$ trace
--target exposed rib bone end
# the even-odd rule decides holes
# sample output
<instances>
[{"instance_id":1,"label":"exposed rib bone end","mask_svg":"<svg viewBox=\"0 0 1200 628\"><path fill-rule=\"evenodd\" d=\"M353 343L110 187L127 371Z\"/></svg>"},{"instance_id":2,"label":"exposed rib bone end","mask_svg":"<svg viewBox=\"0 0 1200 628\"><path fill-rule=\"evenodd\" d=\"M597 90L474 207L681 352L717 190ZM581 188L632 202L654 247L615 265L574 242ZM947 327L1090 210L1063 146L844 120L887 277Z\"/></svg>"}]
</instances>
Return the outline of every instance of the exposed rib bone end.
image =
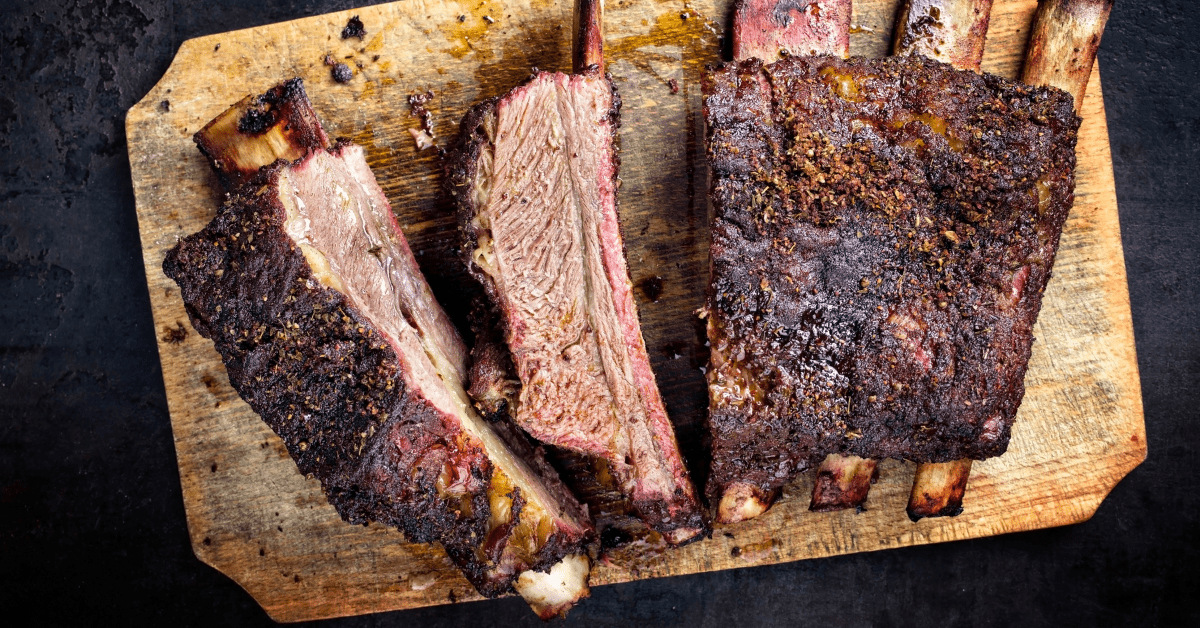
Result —
<instances>
[{"instance_id":1,"label":"exposed rib bone end","mask_svg":"<svg viewBox=\"0 0 1200 628\"><path fill-rule=\"evenodd\" d=\"M915 52L948 64L960 70L979 71L985 45L992 0L905 0L898 13L893 44L893 55L907 54ZM909 517L914 521L924 517L956 516L962 512L961 504L971 465L970 459L943 464L927 463L918 465L908 508Z\"/></svg>"},{"instance_id":2,"label":"exposed rib bone end","mask_svg":"<svg viewBox=\"0 0 1200 628\"><path fill-rule=\"evenodd\" d=\"M727 524L736 523L754 518L765 512L774 500L775 496L770 494L754 485L743 483L734 483L727 487L720 500L716 519L718 523Z\"/></svg>"},{"instance_id":3,"label":"exposed rib bone end","mask_svg":"<svg viewBox=\"0 0 1200 628\"><path fill-rule=\"evenodd\" d=\"M982 59L990 17L992 0L905 0L898 13L892 53L896 55L915 53L952 65L959 69L978 71Z\"/></svg>"},{"instance_id":4,"label":"exposed rib bone end","mask_svg":"<svg viewBox=\"0 0 1200 628\"><path fill-rule=\"evenodd\" d=\"M329 141L305 93L301 79L294 78L272 88L263 94L248 96L215 118L193 136L194 141L217 173L225 190L231 192L258 173L262 167L270 165L279 159L294 161L312 152L329 146Z\"/></svg>"},{"instance_id":5,"label":"exposed rib bone end","mask_svg":"<svg viewBox=\"0 0 1200 628\"><path fill-rule=\"evenodd\" d=\"M546 620L556 617L565 617L566 613L581 599L589 595L588 578L590 570L590 560L586 555L574 554L564 558L547 572L529 570L521 573L513 586L541 619Z\"/></svg>"},{"instance_id":6,"label":"exposed rib bone end","mask_svg":"<svg viewBox=\"0 0 1200 628\"><path fill-rule=\"evenodd\" d=\"M735 61L757 58L769 63L778 60L785 50L787 54L827 54L845 57L849 56L849 38L852 14L852 0L834 0L818 2L806 2L802 0L737 0L734 7L732 52ZM751 518L759 515L769 507L771 500L754 498L759 489L746 485L733 485L724 493L718 511L718 522L728 523ZM855 505L864 502L870 485L868 480L861 497ZM818 485L814 489L813 504L819 503L816 492L821 484L818 478Z\"/></svg>"},{"instance_id":7,"label":"exposed rib bone end","mask_svg":"<svg viewBox=\"0 0 1200 628\"><path fill-rule=\"evenodd\" d=\"M910 519L915 522L926 517L956 516L962 512L962 503L973 460L965 459L944 463L927 463L918 466L907 510Z\"/></svg>"},{"instance_id":8,"label":"exposed rib bone end","mask_svg":"<svg viewBox=\"0 0 1200 628\"><path fill-rule=\"evenodd\" d=\"M831 54L844 57L849 55L849 34L852 11L852 0L738 0L734 9L732 52L735 60L758 58L770 63L787 54L800 55Z\"/></svg>"},{"instance_id":9,"label":"exposed rib bone end","mask_svg":"<svg viewBox=\"0 0 1200 628\"><path fill-rule=\"evenodd\" d=\"M603 0L576 0L574 4L573 21L573 71L580 74L590 67L595 66L602 74L604 71L603 42Z\"/></svg>"},{"instance_id":10,"label":"exposed rib bone end","mask_svg":"<svg viewBox=\"0 0 1200 628\"><path fill-rule=\"evenodd\" d=\"M1031 31L1022 78L1025 83L1036 86L1046 85L1059 88L1071 94L1074 98L1076 113L1080 110L1099 44L1112 7L1112 0L1048 0L1040 3Z\"/></svg>"},{"instance_id":11,"label":"exposed rib bone end","mask_svg":"<svg viewBox=\"0 0 1200 628\"><path fill-rule=\"evenodd\" d=\"M832 454L827 457L818 470L812 494L810 511L823 512L861 507L867 499L871 485L878 476L876 461L854 456L845 456Z\"/></svg>"}]
</instances>

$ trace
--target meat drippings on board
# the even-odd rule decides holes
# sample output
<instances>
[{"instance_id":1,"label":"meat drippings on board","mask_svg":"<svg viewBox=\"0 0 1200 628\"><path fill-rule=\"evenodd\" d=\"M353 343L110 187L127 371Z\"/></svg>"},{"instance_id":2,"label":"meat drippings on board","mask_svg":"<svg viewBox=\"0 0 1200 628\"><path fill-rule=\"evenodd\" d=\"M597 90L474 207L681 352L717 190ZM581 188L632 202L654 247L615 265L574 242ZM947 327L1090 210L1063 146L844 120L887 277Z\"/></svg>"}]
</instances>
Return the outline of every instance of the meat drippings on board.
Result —
<instances>
[{"instance_id":1,"label":"meat drippings on board","mask_svg":"<svg viewBox=\"0 0 1200 628\"><path fill-rule=\"evenodd\" d=\"M973 73L914 56L895 59L789 58L767 66L755 60L716 69L704 85L714 212L711 285L706 308L712 363L708 372L714 465L707 492L716 499L729 490L769 493L832 453L931 462L986 458L1004 453L1021 399L1033 328L1064 223L1073 201L1077 119L1069 94Z\"/></svg>"},{"instance_id":2,"label":"meat drippings on board","mask_svg":"<svg viewBox=\"0 0 1200 628\"><path fill-rule=\"evenodd\" d=\"M459 142L449 160L449 188L461 209L470 266L501 314L505 337L522 388L508 409L514 421L539 441L605 461L642 520L675 543L691 539L705 529L702 514L654 381L637 319L616 211L617 164L614 143L619 102L610 82L596 71L577 75L541 73L505 96L473 108L464 121Z\"/></svg>"}]
</instances>

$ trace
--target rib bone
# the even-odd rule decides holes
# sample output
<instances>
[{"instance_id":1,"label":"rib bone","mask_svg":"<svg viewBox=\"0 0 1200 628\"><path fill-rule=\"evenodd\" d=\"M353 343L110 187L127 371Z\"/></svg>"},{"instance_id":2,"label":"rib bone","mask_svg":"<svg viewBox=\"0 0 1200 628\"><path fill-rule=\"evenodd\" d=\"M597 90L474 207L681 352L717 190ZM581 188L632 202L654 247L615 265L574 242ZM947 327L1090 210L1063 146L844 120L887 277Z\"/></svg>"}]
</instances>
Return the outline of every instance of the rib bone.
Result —
<instances>
[{"instance_id":1,"label":"rib bone","mask_svg":"<svg viewBox=\"0 0 1200 628\"><path fill-rule=\"evenodd\" d=\"M1076 112L1080 111L1088 82L1104 28L1112 8L1112 0L1048 0L1040 4L1035 17L1022 75L1023 82L1037 86L1046 85L1059 88L1073 95Z\"/></svg>"},{"instance_id":2,"label":"rib bone","mask_svg":"<svg viewBox=\"0 0 1200 628\"><path fill-rule=\"evenodd\" d=\"M806 55L811 54L831 54L846 57L849 53L849 35L852 12L852 0L738 0L734 9L733 38L733 56L735 61L756 57L768 63L780 58L782 54Z\"/></svg>"},{"instance_id":3,"label":"rib bone","mask_svg":"<svg viewBox=\"0 0 1200 628\"><path fill-rule=\"evenodd\" d=\"M959 69L972 69L978 71L982 59L992 4L992 0L904 0L898 13L892 55L919 53L930 58L950 64Z\"/></svg>"},{"instance_id":4,"label":"rib bone","mask_svg":"<svg viewBox=\"0 0 1200 628\"><path fill-rule=\"evenodd\" d=\"M877 461L849 455L830 454L820 466L815 479L809 510L820 512L840 510L853 507L861 507L866 501L871 485L878 477Z\"/></svg>"},{"instance_id":5,"label":"rib bone","mask_svg":"<svg viewBox=\"0 0 1200 628\"><path fill-rule=\"evenodd\" d=\"M603 52L603 0L576 0L573 12L573 71L579 74L594 66L601 75L605 72L605 64Z\"/></svg>"},{"instance_id":6,"label":"rib bone","mask_svg":"<svg viewBox=\"0 0 1200 628\"><path fill-rule=\"evenodd\" d=\"M733 28L733 56L735 61L756 57L768 63L780 59L782 50L792 54L827 54L845 57L849 55L849 38L852 10L852 0L804 3L793 0L740 0L735 4ZM875 474L875 462L852 456L830 455L818 471L810 509L817 511L836 510L860 505L865 499L870 487L870 480ZM758 516L768 508L777 496L777 491L765 491L752 485L739 483L726 488L718 505L717 520L723 523L733 523Z\"/></svg>"},{"instance_id":7,"label":"rib bone","mask_svg":"<svg viewBox=\"0 0 1200 628\"><path fill-rule=\"evenodd\" d=\"M1112 6L1111 0L1050 0L1040 4L1035 16L1021 81L1034 86L1049 85L1072 94L1076 113L1080 110L1100 40ZM944 463L918 465L908 507L909 516L914 522L924 517L954 516L962 512L961 506L972 464L971 460L966 459ZM972 68L978 71L978 58ZM961 2L964 6L972 2Z\"/></svg>"},{"instance_id":8,"label":"rib bone","mask_svg":"<svg viewBox=\"0 0 1200 628\"><path fill-rule=\"evenodd\" d=\"M918 53L952 65L957 69L979 71L984 50L992 0L905 0L898 15L893 51L895 55ZM961 506L972 463L969 459L941 463L921 463L915 475L907 511L910 518L915 521L925 517L954 516L963 511Z\"/></svg>"}]
</instances>

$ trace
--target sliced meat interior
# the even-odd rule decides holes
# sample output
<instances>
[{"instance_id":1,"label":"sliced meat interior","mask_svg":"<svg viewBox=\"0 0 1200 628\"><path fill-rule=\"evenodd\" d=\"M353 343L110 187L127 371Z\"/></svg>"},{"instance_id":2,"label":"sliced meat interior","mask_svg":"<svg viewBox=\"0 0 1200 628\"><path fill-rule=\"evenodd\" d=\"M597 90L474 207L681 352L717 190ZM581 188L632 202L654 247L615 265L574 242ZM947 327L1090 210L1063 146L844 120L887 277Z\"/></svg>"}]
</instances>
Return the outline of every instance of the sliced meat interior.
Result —
<instances>
[{"instance_id":1,"label":"sliced meat interior","mask_svg":"<svg viewBox=\"0 0 1200 628\"><path fill-rule=\"evenodd\" d=\"M182 240L165 258L163 271L178 283L194 328L214 342L226 365L232 386L283 440L301 472L317 477L338 513L353 523L376 521L400 528L414 542L440 542L480 592L491 597L517 589L545 617L559 612L586 593L589 562L584 545L594 536L587 514L520 434L499 434L477 415L464 390L469 356L457 332L433 296L358 145L339 143L331 148L314 150L295 162L278 161L233 193L207 228Z\"/></svg>"},{"instance_id":2,"label":"sliced meat interior","mask_svg":"<svg viewBox=\"0 0 1200 628\"><path fill-rule=\"evenodd\" d=\"M507 406L513 420L536 439L604 462L640 517L674 544L694 538L705 529L704 519L656 385L638 323L616 209L617 163L614 139L618 123L619 100L609 80L597 71L573 75L541 73L505 96L474 107L464 119L458 144L448 160L448 186L460 209L470 267L497 309L521 389Z\"/></svg>"},{"instance_id":3,"label":"sliced meat interior","mask_svg":"<svg viewBox=\"0 0 1200 628\"><path fill-rule=\"evenodd\" d=\"M1073 195L1077 119L1067 93L964 71L917 56L878 60L795 56L767 66L756 60L721 67L709 75L704 86L713 205L712 277L706 308L712 365L708 373L713 461L708 491L713 500L760 499L830 454L938 462L1003 454L1021 398L1035 321Z\"/></svg>"}]
</instances>

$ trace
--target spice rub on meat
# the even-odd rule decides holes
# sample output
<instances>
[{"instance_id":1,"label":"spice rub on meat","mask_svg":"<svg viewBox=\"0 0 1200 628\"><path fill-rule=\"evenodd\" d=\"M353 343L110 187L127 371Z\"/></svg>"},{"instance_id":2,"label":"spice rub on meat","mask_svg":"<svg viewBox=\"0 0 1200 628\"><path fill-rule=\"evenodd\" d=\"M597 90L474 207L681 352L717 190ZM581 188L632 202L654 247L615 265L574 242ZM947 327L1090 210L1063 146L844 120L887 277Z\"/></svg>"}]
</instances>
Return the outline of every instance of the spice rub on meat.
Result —
<instances>
[{"instance_id":1,"label":"spice rub on meat","mask_svg":"<svg viewBox=\"0 0 1200 628\"><path fill-rule=\"evenodd\" d=\"M1035 321L1073 195L1077 119L1070 96L1053 88L1035 88L989 75L979 75L915 56L877 60L822 57L786 58L768 66L757 60L722 66L708 75L704 86L713 205L712 277L706 308L712 363L708 373L713 460L708 492L714 501L753 493L766 496L831 453L930 462L986 458L1004 453L1021 398Z\"/></svg>"},{"instance_id":2,"label":"spice rub on meat","mask_svg":"<svg viewBox=\"0 0 1200 628\"><path fill-rule=\"evenodd\" d=\"M617 157L614 144L620 101L609 79L594 67L577 74L539 73L506 95L477 105L465 117L458 142L447 160L447 186L459 208L469 266L494 305L520 388L504 404L513 420L536 439L602 462L641 519L673 544L696 538L707 527L660 396L642 337L625 258L616 205Z\"/></svg>"},{"instance_id":3,"label":"spice rub on meat","mask_svg":"<svg viewBox=\"0 0 1200 628\"><path fill-rule=\"evenodd\" d=\"M164 272L178 283L192 324L222 355L232 386L282 439L301 472L319 479L330 503L351 523L374 521L397 527L415 542L439 542L480 593L493 597L516 590L545 618L564 611L587 592L588 545L595 536L587 514L523 435L490 426L475 413L464 390L468 354L456 329L434 298L358 145L342 143L304 150L296 161L278 160L232 192L211 223L170 250L163 264ZM212 142L254 142L270 131L227 126ZM301 89L294 104L309 107Z\"/></svg>"}]
</instances>

